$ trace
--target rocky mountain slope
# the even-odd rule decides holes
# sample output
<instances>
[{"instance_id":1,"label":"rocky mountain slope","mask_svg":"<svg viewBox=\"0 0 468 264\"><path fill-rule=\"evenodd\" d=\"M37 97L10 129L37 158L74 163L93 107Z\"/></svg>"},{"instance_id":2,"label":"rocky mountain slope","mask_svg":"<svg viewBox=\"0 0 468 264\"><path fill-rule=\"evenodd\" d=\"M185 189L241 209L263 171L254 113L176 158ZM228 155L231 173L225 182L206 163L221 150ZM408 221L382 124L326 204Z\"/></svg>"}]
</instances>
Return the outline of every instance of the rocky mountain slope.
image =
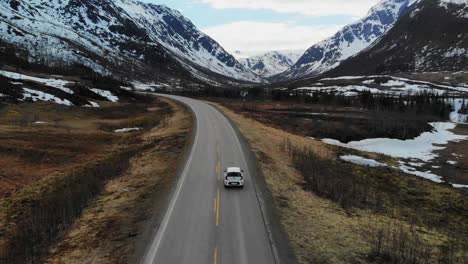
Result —
<instances>
[{"instance_id":1,"label":"rocky mountain slope","mask_svg":"<svg viewBox=\"0 0 468 264\"><path fill-rule=\"evenodd\" d=\"M215 41L200 31L187 19L178 12L162 5L147 4L136 0L33 0L27 1L5 0L0 2L0 44L2 48L7 45L19 48L18 53L31 62L60 67L69 65L78 64L88 67L100 73L107 74L119 71L123 74L134 75L142 75L157 80L160 76L183 75L205 80L229 78L249 82L261 82L261 78L244 67Z\"/></svg>"},{"instance_id":2,"label":"rocky mountain slope","mask_svg":"<svg viewBox=\"0 0 468 264\"><path fill-rule=\"evenodd\" d=\"M405 13L417 0L383 0L370 10L367 16L355 23L348 25L331 37L309 48L293 67L282 73L271 78L273 81L285 81L316 76L337 67L343 61L355 55L364 50L377 40L391 28L401 15Z\"/></svg>"},{"instance_id":3,"label":"rocky mountain slope","mask_svg":"<svg viewBox=\"0 0 468 264\"><path fill-rule=\"evenodd\" d=\"M267 78L285 71L292 67L303 54L305 52L302 50L295 51L273 51L269 52L259 55L239 59L239 62L247 68L251 69L253 72L262 77Z\"/></svg>"},{"instance_id":4,"label":"rocky mountain slope","mask_svg":"<svg viewBox=\"0 0 468 264\"><path fill-rule=\"evenodd\" d=\"M403 16L389 32L377 43L372 47L358 55L346 61L326 75L346 75L382 73L413 72L435 72L446 71L451 72L468 71L468 1L462 0L421 0L410 12Z\"/></svg>"}]
</instances>

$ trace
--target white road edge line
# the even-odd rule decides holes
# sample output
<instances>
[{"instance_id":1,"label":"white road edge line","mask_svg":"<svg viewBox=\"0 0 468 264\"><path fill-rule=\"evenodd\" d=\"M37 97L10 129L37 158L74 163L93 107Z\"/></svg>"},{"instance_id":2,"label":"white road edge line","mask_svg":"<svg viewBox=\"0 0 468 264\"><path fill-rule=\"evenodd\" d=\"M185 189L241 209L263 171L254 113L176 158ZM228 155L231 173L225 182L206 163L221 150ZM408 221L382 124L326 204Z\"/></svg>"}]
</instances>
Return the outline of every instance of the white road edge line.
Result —
<instances>
[{"instance_id":1,"label":"white road edge line","mask_svg":"<svg viewBox=\"0 0 468 264\"><path fill-rule=\"evenodd\" d=\"M188 173L188 168L193 158L196 147L198 143L199 134L198 133L199 121L196 117L194 110L193 112L197 121L197 124L195 133L195 139L191 149L190 155L185 164L184 169L178 183L176 191L171 199L169 207L159 228L157 232L156 236L151 245L148 251L145 255L142 263L147 264L153 264L161 243L163 237L174 209L184 183Z\"/></svg>"}]
</instances>

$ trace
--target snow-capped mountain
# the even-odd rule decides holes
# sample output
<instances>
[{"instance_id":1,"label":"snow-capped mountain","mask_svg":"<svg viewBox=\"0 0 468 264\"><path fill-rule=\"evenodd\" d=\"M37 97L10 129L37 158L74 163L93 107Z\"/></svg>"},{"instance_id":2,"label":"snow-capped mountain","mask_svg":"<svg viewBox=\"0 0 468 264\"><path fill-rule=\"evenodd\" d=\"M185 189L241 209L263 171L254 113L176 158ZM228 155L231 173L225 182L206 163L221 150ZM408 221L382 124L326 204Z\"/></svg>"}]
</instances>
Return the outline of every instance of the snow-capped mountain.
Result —
<instances>
[{"instance_id":1,"label":"snow-capped mountain","mask_svg":"<svg viewBox=\"0 0 468 264\"><path fill-rule=\"evenodd\" d=\"M14 0L1 0L0 5L0 41L20 47L25 50L29 61L47 60L48 65L52 63L79 64L89 67L99 72L112 72L112 67L122 69L122 65L133 65L123 70L128 72L133 66L138 68L137 73L148 66L157 72L180 72L181 68L199 79L207 79L225 76L234 79L245 81L258 82L262 79L244 67L215 41L200 31L187 19L177 11L162 5L149 4L134 0L30 0L26 1Z\"/></svg>"},{"instance_id":2,"label":"snow-capped mountain","mask_svg":"<svg viewBox=\"0 0 468 264\"><path fill-rule=\"evenodd\" d=\"M286 71L278 75L272 77L272 80L279 81L291 80L312 77L318 75L336 67L343 61L355 55L369 47L392 27L401 15L405 13L408 9L417 0L382 0L368 12L366 16L357 22L346 26L333 36L309 48L293 67Z\"/></svg>"},{"instance_id":3,"label":"snow-capped mountain","mask_svg":"<svg viewBox=\"0 0 468 264\"><path fill-rule=\"evenodd\" d=\"M251 69L253 72L262 77L267 78L285 71L295 64L300 57L304 52L304 50L298 50L294 51L273 51L258 55L246 58L239 59L239 62L247 68Z\"/></svg>"},{"instance_id":4,"label":"snow-capped mountain","mask_svg":"<svg viewBox=\"0 0 468 264\"><path fill-rule=\"evenodd\" d=\"M338 67L331 71L326 75L351 75L391 73L402 72L433 72L446 71L451 72L468 71L468 0L421 0L406 14L400 18L398 22L380 41L370 48L356 56L344 62Z\"/></svg>"}]
</instances>

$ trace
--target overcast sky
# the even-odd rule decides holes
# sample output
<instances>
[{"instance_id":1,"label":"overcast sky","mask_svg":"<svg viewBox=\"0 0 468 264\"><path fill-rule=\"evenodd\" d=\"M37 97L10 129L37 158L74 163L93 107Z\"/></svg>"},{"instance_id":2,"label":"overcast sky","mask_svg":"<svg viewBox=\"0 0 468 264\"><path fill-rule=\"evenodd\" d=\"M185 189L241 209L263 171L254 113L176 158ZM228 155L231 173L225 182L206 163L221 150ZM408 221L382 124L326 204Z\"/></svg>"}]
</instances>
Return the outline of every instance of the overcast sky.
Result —
<instances>
[{"instance_id":1,"label":"overcast sky","mask_svg":"<svg viewBox=\"0 0 468 264\"><path fill-rule=\"evenodd\" d=\"M178 10L193 22L197 27L220 43L227 51L234 53L238 50L246 54L252 54L275 50L304 50L320 40L332 35L343 26L358 19L366 14L371 7L380 0L142 0L146 2L162 4Z\"/></svg>"}]
</instances>

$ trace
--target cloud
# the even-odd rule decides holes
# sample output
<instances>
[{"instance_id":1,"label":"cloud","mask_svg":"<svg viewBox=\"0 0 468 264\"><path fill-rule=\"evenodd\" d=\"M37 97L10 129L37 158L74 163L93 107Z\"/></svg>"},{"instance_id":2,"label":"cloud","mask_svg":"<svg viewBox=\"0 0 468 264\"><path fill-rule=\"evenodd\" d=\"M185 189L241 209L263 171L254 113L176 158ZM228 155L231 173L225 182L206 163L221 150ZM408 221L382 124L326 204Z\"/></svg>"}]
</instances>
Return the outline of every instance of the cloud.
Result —
<instances>
[{"instance_id":1,"label":"cloud","mask_svg":"<svg viewBox=\"0 0 468 264\"><path fill-rule=\"evenodd\" d=\"M217 41L228 51L233 54L236 51L241 51L248 54L253 54L276 50L304 50L316 43L336 33L343 25L322 26L318 25L308 26L299 25L292 23L273 23L249 21L241 21L215 26L203 29L203 31Z\"/></svg>"},{"instance_id":2,"label":"cloud","mask_svg":"<svg viewBox=\"0 0 468 264\"><path fill-rule=\"evenodd\" d=\"M203 3L208 4L217 9L229 9L233 8L261 10L259 9L270 10L282 13L297 13L310 16L344 15L357 16L361 17L374 5L379 1L377 0L197 0Z\"/></svg>"}]
</instances>

